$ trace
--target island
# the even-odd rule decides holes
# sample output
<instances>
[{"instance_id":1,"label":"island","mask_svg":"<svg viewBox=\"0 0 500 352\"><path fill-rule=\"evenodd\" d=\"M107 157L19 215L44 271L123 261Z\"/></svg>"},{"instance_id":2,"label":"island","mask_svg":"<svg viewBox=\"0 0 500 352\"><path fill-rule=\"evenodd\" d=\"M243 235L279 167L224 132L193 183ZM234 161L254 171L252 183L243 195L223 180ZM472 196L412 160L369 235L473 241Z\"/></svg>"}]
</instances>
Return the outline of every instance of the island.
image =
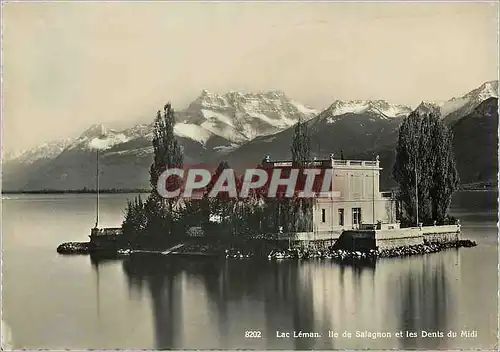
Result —
<instances>
[{"instance_id":1,"label":"island","mask_svg":"<svg viewBox=\"0 0 500 352\"><path fill-rule=\"evenodd\" d=\"M56 250L62 254L81 254L90 253L117 256L138 253L209 256L239 259L249 258L286 259L328 258L336 260L372 260L383 257L394 257L433 253L449 248L472 247L478 245L473 241L461 238L461 223L447 213L452 196L459 186L458 174L455 167L449 130L435 114L415 111L405 118L400 128L393 175L399 186L398 190L380 191L380 159L375 154L372 160L349 159L341 152L338 158L333 152L327 157L311 157L308 123L298 120L291 145L291 159L273 160L267 155L252 168L239 175L224 160L213 170L183 166L183 153L172 132L175 121L174 111L169 103L156 116L152 143L154 156L150 170L151 187L148 198L144 200L139 196L128 202L122 226L115 228L98 228L98 216L87 243L70 242L61 244Z\"/></svg>"}]
</instances>

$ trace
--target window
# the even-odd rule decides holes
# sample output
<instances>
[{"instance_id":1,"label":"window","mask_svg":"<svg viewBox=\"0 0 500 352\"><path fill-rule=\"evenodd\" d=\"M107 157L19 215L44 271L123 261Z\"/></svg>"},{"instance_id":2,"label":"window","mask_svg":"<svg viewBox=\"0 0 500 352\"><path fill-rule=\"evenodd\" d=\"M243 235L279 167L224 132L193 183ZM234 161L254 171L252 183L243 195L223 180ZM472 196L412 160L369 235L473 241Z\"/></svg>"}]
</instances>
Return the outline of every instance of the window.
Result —
<instances>
[{"instance_id":1,"label":"window","mask_svg":"<svg viewBox=\"0 0 500 352\"><path fill-rule=\"evenodd\" d=\"M322 209L322 222L325 223L326 221L326 213L325 209Z\"/></svg>"},{"instance_id":2,"label":"window","mask_svg":"<svg viewBox=\"0 0 500 352\"><path fill-rule=\"evenodd\" d=\"M355 225L360 225L361 223L361 208L352 208L352 224Z\"/></svg>"},{"instance_id":3,"label":"window","mask_svg":"<svg viewBox=\"0 0 500 352\"><path fill-rule=\"evenodd\" d=\"M338 209L338 218L339 224L340 226L344 226L344 209L340 208L342 209Z\"/></svg>"}]
</instances>

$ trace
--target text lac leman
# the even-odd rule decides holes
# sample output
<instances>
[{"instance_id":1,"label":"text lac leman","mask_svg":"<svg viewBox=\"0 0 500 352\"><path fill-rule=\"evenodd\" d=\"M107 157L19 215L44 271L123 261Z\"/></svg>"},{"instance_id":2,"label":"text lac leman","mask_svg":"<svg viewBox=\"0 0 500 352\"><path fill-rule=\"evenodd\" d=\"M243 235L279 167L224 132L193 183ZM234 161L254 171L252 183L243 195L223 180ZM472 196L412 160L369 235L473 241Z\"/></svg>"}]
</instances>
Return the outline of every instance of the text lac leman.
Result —
<instances>
[{"instance_id":1,"label":"text lac leman","mask_svg":"<svg viewBox=\"0 0 500 352\"><path fill-rule=\"evenodd\" d=\"M319 333L311 332L304 332L299 330L299 331L288 332L276 331L276 337L281 338L321 338L321 336Z\"/></svg>"}]
</instances>

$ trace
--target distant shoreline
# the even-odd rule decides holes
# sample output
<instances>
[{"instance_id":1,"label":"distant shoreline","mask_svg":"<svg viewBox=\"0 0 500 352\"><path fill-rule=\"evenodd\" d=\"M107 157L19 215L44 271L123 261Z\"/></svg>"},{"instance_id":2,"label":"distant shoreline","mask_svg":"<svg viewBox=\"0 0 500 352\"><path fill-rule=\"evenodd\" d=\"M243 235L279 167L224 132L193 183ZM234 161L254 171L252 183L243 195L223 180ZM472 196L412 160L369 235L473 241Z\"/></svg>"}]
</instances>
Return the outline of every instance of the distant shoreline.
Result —
<instances>
[{"instance_id":1,"label":"distant shoreline","mask_svg":"<svg viewBox=\"0 0 500 352\"><path fill-rule=\"evenodd\" d=\"M97 194L97 190L43 190L21 191L6 191L2 190L1 194L60 194ZM140 189L116 189L108 190L99 190L99 194L112 194L133 193L150 193L150 190Z\"/></svg>"},{"instance_id":2,"label":"distant shoreline","mask_svg":"<svg viewBox=\"0 0 500 352\"><path fill-rule=\"evenodd\" d=\"M498 189L498 185L496 184L488 183L484 182L486 183L476 183L460 185L459 191L474 190L496 190Z\"/></svg>"},{"instance_id":3,"label":"distant shoreline","mask_svg":"<svg viewBox=\"0 0 500 352\"><path fill-rule=\"evenodd\" d=\"M20 191L16 191L2 190L0 194L67 194L95 194L98 192L95 190L87 190L38 190ZM498 190L497 185L487 184L466 184L460 186L459 191L471 191ZM150 193L150 189L105 189L103 190L99 190L99 194L113 194L136 193Z\"/></svg>"}]
</instances>

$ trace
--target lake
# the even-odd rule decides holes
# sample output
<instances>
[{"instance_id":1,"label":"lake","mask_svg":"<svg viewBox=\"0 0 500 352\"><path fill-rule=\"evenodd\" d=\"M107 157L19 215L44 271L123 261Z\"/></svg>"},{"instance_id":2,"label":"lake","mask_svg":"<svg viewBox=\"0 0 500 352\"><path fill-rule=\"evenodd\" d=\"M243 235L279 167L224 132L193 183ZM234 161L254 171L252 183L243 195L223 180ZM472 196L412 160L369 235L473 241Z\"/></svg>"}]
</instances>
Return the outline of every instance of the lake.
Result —
<instances>
[{"instance_id":1,"label":"lake","mask_svg":"<svg viewBox=\"0 0 500 352\"><path fill-rule=\"evenodd\" d=\"M2 203L3 289L3 320L10 327L13 348L87 349L92 348L226 349L246 348L251 349L442 349L493 348L497 341L498 284L497 191L467 191L456 193L450 212L462 221L462 237L477 241L478 247L455 249L411 258L383 259L371 266L344 266L325 260L289 261L190 259L144 255L115 261L95 262L88 256L63 256L56 253L56 247L64 241L86 241L95 220L95 195L4 195ZM120 226L127 197L134 195L107 194L101 196L100 226ZM293 338L294 331L320 334L314 338ZM260 332L260 337L244 337L247 331ZM291 338L276 336L288 332Z\"/></svg>"}]
</instances>

